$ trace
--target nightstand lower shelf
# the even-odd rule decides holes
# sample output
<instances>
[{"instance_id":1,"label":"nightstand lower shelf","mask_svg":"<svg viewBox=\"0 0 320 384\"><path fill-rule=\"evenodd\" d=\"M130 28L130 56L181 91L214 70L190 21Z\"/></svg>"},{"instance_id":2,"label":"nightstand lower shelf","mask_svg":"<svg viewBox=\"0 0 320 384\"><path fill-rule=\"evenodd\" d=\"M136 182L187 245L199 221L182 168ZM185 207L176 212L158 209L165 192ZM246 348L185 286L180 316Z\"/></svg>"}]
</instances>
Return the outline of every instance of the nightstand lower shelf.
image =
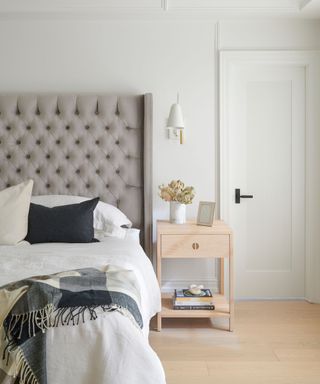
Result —
<instances>
[{"instance_id":1,"label":"nightstand lower shelf","mask_svg":"<svg viewBox=\"0 0 320 384\"><path fill-rule=\"evenodd\" d=\"M162 309L157 315L156 329L160 331L162 327L162 318L224 318L228 320L229 324L229 331L233 331L234 313L233 282L233 237L231 228L221 221L215 221L211 227L200 226L193 222L188 222L184 224L173 224L166 221L157 221L157 276L160 288L162 287L162 280L161 275L162 265L162 261L170 259L192 259L196 260L213 259L220 258L220 275L219 294L213 295L214 310L185 310L173 309L173 292L168 294L162 294ZM228 259L229 291L229 297L224 296L225 289L224 272L225 259Z\"/></svg>"},{"instance_id":2,"label":"nightstand lower shelf","mask_svg":"<svg viewBox=\"0 0 320 384\"><path fill-rule=\"evenodd\" d=\"M173 309L172 299L172 295L168 294L162 294L162 308L160 316L163 318L198 318L219 317L223 317L230 318L229 308L229 304L226 298L222 295L213 295L213 301L215 305L215 310L179 310Z\"/></svg>"}]
</instances>

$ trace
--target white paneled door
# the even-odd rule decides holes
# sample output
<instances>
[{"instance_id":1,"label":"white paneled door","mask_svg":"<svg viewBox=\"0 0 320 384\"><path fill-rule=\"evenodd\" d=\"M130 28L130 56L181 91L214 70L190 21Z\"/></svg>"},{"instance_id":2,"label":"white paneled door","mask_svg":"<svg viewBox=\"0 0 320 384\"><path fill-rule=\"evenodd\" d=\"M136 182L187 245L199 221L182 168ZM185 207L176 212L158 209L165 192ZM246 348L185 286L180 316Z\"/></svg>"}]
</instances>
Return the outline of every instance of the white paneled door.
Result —
<instances>
[{"instance_id":1,"label":"white paneled door","mask_svg":"<svg viewBox=\"0 0 320 384\"><path fill-rule=\"evenodd\" d=\"M235 239L235 292L237 298L278 298L305 298L305 176L306 88L306 68L296 57L284 52L227 52L221 54L221 174L222 178L221 201L221 214L234 229Z\"/></svg>"}]
</instances>

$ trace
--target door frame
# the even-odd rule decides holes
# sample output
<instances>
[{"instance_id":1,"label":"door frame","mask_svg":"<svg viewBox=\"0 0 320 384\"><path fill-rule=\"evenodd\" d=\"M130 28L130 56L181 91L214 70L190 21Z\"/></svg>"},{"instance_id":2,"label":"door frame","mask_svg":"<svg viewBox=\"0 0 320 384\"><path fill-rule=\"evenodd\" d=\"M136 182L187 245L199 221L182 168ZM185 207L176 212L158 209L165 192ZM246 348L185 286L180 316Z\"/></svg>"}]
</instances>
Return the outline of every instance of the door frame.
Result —
<instances>
[{"instance_id":1,"label":"door frame","mask_svg":"<svg viewBox=\"0 0 320 384\"><path fill-rule=\"evenodd\" d=\"M247 51L245 50L229 51L219 50L219 112L220 160L220 215L222 220L229 222L230 215L228 194L229 188L229 144L228 140L229 132L228 109L228 89L230 77L229 74L233 66L241 64L267 64L294 65L303 67L306 75L306 97L305 136L306 140L305 155L305 165L306 185L305 194L306 198L305 205L305 298L307 301L320 303L320 291L317 280L320 273L320 264L317 260L318 256L314 249L312 233L316 231L312 222L312 210L314 210L311 197L312 179L311 165L313 160L311 151L317 124L316 111L318 71L317 70L317 56L320 51ZM235 248L235 258L237 254Z\"/></svg>"}]
</instances>

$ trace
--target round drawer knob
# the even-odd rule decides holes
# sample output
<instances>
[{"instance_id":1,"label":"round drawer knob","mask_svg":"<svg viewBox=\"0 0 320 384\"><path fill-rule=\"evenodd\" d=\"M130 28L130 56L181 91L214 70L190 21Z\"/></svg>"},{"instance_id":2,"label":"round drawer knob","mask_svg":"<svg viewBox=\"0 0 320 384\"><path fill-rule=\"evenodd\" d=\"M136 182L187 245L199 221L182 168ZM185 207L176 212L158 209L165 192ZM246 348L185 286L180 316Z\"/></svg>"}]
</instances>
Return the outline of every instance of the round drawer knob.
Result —
<instances>
[{"instance_id":1,"label":"round drawer knob","mask_svg":"<svg viewBox=\"0 0 320 384\"><path fill-rule=\"evenodd\" d=\"M197 243L193 243L192 246L193 250L198 250L199 248L199 244Z\"/></svg>"}]
</instances>

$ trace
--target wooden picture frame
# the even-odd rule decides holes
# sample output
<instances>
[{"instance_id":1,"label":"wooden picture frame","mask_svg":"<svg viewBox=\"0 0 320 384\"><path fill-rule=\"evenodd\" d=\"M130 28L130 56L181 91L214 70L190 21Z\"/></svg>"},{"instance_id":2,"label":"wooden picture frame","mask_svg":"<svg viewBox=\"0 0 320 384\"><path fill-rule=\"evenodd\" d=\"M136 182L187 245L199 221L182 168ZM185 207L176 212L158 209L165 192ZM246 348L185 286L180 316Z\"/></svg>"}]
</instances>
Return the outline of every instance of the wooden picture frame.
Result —
<instances>
[{"instance_id":1,"label":"wooden picture frame","mask_svg":"<svg viewBox=\"0 0 320 384\"><path fill-rule=\"evenodd\" d=\"M214 217L215 207L215 202L200 201L199 204L197 219L197 225L210 226L212 226Z\"/></svg>"}]
</instances>

